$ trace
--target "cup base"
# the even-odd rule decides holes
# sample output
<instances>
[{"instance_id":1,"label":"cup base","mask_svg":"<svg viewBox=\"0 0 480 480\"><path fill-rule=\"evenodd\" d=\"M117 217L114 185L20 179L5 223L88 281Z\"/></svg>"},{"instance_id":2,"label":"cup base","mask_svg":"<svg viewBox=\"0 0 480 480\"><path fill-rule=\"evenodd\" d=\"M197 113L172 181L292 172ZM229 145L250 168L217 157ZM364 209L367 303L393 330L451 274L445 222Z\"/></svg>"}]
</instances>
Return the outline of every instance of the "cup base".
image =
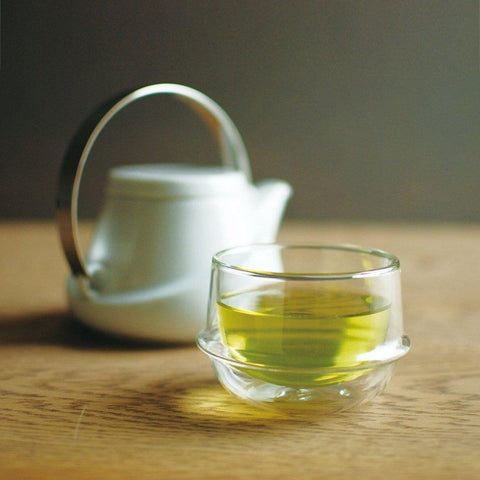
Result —
<instances>
[{"instance_id":1,"label":"cup base","mask_svg":"<svg viewBox=\"0 0 480 480\"><path fill-rule=\"evenodd\" d=\"M295 416L320 416L350 409L371 400L383 391L391 378L395 368L395 362L388 363L369 370L351 380L334 384L300 388L275 384L252 377L231 364L212 358L212 363L218 379L225 389L241 399L260 407Z\"/></svg>"}]
</instances>

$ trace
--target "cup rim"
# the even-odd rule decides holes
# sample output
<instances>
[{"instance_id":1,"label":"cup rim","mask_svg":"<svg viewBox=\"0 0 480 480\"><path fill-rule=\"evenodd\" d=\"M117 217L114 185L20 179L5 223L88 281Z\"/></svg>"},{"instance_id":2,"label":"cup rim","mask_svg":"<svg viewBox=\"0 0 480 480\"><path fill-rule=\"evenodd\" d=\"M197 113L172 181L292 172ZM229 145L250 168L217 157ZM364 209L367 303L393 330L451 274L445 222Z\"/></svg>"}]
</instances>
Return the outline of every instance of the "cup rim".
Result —
<instances>
[{"instance_id":1,"label":"cup rim","mask_svg":"<svg viewBox=\"0 0 480 480\"><path fill-rule=\"evenodd\" d=\"M275 243L256 243L252 244L237 246L225 249L218 252L212 257L212 263L218 267L239 272L246 275L260 277L266 277L274 279L303 280L327 280L360 278L384 275L396 271L400 271L400 261L395 255L380 249L368 248L350 244L326 245L303 245ZM350 252L369 255L382 258L389 260L388 264L381 267L360 270L348 272L280 272L254 269L241 266L234 263L221 260L223 256L245 252L249 250L261 248L275 248L279 250L291 250L295 249L314 250L329 250Z\"/></svg>"}]
</instances>

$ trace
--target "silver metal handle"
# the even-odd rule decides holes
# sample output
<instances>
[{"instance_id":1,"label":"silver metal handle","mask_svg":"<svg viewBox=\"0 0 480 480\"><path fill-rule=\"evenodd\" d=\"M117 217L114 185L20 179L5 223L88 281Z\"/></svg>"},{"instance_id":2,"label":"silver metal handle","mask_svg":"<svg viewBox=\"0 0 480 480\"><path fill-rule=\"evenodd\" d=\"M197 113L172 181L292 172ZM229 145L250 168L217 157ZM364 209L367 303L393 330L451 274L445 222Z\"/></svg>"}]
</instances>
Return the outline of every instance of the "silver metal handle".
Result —
<instances>
[{"instance_id":1,"label":"silver metal handle","mask_svg":"<svg viewBox=\"0 0 480 480\"><path fill-rule=\"evenodd\" d=\"M89 116L76 132L64 156L59 178L56 205L56 213L57 223L64 252L73 274L80 277L90 277L81 249L78 232L78 200L80 183L86 162L96 140L103 129L112 118L125 107L136 100L155 94L170 94L177 97L192 108L203 119L214 135L221 152L222 162L226 165L242 171L250 182L251 176L249 161L244 143L236 127L230 118L220 106L204 94L192 88L176 84L156 84L141 88L113 99L101 106Z\"/></svg>"}]
</instances>

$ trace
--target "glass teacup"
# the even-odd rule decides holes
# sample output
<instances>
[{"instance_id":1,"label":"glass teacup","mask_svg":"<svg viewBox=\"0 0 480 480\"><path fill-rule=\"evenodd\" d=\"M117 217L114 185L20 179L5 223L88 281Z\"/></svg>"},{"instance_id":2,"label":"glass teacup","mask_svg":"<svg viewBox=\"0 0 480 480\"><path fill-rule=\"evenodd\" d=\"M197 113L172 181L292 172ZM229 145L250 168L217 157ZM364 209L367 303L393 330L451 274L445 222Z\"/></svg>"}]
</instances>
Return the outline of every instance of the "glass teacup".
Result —
<instances>
[{"instance_id":1,"label":"glass teacup","mask_svg":"<svg viewBox=\"0 0 480 480\"><path fill-rule=\"evenodd\" d=\"M238 247L222 251L213 257L207 325L198 335L198 346L210 357L218 379L225 388L240 398L264 406L289 411L316 411L322 413L347 409L373 398L381 392L391 378L396 361L408 352L410 344L408 337L403 334L399 259L387 252L350 246L289 246L270 244Z\"/></svg>"}]
</instances>

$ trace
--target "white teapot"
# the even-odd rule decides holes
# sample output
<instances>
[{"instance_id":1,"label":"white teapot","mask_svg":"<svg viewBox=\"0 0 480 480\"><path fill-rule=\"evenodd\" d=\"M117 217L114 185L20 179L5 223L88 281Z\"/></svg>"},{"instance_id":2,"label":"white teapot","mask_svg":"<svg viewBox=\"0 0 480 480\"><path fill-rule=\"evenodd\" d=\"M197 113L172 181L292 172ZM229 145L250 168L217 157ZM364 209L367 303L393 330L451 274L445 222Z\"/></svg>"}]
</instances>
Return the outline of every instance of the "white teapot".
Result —
<instances>
[{"instance_id":1,"label":"white teapot","mask_svg":"<svg viewBox=\"0 0 480 480\"><path fill-rule=\"evenodd\" d=\"M290 185L281 180L268 180L255 185L251 184L249 163L245 147L236 127L226 113L207 96L189 87L173 84L157 84L138 89L100 108L80 128L66 153L60 174L57 202L57 218L63 248L72 271L67 283L68 300L75 316L89 326L108 333L137 339L173 342L192 342L204 323L207 307L211 257L218 251L235 245L274 241L291 191ZM83 169L95 141L102 130L115 114L133 101L155 94L169 94L179 98L201 115L214 133L222 154L223 167L198 167L182 164L134 165L113 168L109 173L105 202L85 261L78 243L77 218L78 192Z\"/></svg>"}]
</instances>

